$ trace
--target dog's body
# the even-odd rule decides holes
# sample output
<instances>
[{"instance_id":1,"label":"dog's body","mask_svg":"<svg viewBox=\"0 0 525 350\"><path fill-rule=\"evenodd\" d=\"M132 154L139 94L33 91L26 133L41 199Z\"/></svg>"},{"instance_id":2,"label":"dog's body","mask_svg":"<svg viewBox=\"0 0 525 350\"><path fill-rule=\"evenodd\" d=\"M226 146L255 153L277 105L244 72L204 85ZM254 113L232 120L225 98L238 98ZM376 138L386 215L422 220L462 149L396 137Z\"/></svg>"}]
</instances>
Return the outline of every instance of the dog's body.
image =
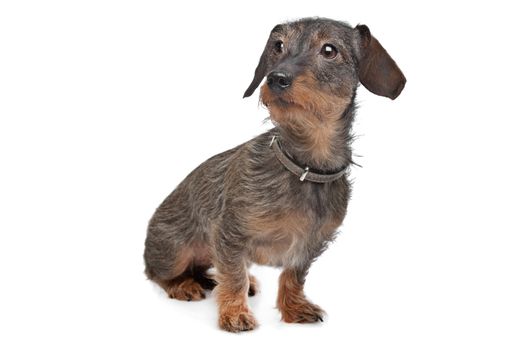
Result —
<instances>
[{"instance_id":1,"label":"dog's body","mask_svg":"<svg viewBox=\"0 0 525 350\"><path fill-rule=\"evenodd\" d=\"M204 297L204 289L212 289L218 281L219 326L233 332L255 328L256 322L247 305L247 296L256 293L255 279L247 273L251 263L284 267L280 280L277 304L286 322L315 322L322 319L323 311L305 298L302 287L311 262L322 253L344 219L350 194L350 186L346 176L341 176L351 163L350 132L353 119L355 91L359 80L372 92L395 99L406 81L394 62L364 26L352 28L343 23L324 19L306 19L275 27L256 70L254 79L244 96L250 96L267 74L267 84L261 88L261 100L268 108L275 128L235 148L210 158L193 171L158 208L150 222L145 252L146 274L164 288L171 297L184 300L198 300ZM214 265L218 275L213 278L205 272ZM304 170L303 174L294 173L288 162Z\"/></svg>"}]
</instances>

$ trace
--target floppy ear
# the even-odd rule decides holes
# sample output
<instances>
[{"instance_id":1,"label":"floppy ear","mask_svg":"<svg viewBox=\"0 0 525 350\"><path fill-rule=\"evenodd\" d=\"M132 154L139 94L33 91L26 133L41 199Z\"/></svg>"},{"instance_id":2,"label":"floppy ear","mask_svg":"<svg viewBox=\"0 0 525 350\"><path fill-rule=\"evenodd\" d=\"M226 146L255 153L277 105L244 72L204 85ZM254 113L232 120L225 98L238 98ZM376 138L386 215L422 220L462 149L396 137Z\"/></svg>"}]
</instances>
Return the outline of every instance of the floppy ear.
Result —
<instances>
[{"instance_id":1,"label":"floppy ear","mask_svg":"<svg viewBox=\"0 0 525 350\"><path fill-rule=\"evenodd\" d=\"M253 79L251 83L245 92L243 98L250 97L257 88L264 77L265 77L267 69L268 53L268 42L261 56L257 67L256 67Z\"/></svg>"},{"instance_id":2,"label":"floppy ear","mask_svg":"<svg viewBox=\"0 0 525 350\"><path fill-rule=\"evenodd\" d=\"M366 25L357 25L354 30L356 36L358 47L359 77L360 82L370 91L374 94L395 99L402 91L407 80L395 62L381 45L377 39L372 36L369 29Z\"/></svg>"}]
</instances>

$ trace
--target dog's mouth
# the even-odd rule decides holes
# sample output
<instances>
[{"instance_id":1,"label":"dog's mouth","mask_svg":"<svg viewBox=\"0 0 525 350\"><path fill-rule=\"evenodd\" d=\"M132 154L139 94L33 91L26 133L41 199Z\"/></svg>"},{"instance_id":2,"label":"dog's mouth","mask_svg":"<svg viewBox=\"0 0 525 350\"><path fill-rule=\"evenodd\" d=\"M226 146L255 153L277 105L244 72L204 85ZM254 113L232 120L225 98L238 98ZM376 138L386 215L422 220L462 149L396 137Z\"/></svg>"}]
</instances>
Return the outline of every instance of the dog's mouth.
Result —
<instances>
[{"instance_id":1,"label":"dog's mouth","mask_svg":"<svg viewBox=\"0 0 525 350\"><path fill-rule=\"evenodd\" d=\"M260 100L263 105L270 109L275 108L283 108L298 107L304 109L308 108L294 98L290 92L282 92L278 94L275 93L265 85L261 89Z\"/></svg>"},{"instance_id":2,"label":"dog's mouth","mask_svg":"<svg viewBox=\"0 0 525 350\"><path fill-rule=\"evenodd\" d=\"M285 97L277 97L277 98L271 101L270 103L275 105L279 107L288 107L292 105L297 105L297 103L292 100L284 98Z\"/></svg>"}]
</instances>

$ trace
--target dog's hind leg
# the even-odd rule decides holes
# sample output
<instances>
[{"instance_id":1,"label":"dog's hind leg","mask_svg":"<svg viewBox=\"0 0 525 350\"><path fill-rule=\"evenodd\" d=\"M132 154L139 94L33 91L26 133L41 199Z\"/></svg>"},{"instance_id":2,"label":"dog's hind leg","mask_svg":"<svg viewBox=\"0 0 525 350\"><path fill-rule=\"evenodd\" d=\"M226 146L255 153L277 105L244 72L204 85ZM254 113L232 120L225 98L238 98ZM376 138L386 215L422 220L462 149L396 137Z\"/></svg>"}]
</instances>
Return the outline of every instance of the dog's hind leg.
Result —
<instances>
[{"instance_id":1,"label":"dog's hind leg","mask_svg":"<svg viewBox=\"0 0 525 350\"><path fill-rule=\"evenodd\" d=\"M217 284L207 272L212 265L209 250L204 242L189 244L177 247L170 246L168 250L165 242L159 244L153 239L146 242L146 248L144 256L146 264L146 275L164 289L170 298L188 301L197 301L205 298L205 289L212 289Z\"/></svg>"}]
</instances>

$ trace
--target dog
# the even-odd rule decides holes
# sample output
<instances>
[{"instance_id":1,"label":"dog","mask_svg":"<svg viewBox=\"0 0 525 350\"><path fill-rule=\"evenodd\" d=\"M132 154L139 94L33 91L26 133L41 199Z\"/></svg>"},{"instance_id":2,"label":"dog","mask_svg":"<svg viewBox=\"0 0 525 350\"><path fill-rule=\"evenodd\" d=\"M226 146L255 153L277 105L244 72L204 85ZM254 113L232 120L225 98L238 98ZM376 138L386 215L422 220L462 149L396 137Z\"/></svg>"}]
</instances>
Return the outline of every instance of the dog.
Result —
<instances>
[{"instance_id":1,"label":"dog","mask_svg":"<svg viewBox=\"0 0 525 350\"><path fill-rule=\"evenodd\" d=\"M260 94L261 103L268 109L274 128L234 148L214 156L193 170L160 205L149 222L144 255L147 277L161 286L171 298L190 301L205 299L205 290L214 288L219 310L218 324L223 330L234 332L253 330L258 324L247 303L247 297L257 292L257 281L247 272L252 263L281 267L277 304L283 321L291 323L310 323L323 321L324 311L305 297L303 286L310 266L333 239L346 214L351 188L347 177L352 160L351 129L354 118L356 89L360 83L374 94L395 99L404 88L406 80L398 66L365 25L351 26L343 22L322 18L307 18L276 25L271 32L251 82L243 97L251 96L265 77ZM207 271L213 267L217 270L213 276Z\"/></svg>"}]
</instances>

